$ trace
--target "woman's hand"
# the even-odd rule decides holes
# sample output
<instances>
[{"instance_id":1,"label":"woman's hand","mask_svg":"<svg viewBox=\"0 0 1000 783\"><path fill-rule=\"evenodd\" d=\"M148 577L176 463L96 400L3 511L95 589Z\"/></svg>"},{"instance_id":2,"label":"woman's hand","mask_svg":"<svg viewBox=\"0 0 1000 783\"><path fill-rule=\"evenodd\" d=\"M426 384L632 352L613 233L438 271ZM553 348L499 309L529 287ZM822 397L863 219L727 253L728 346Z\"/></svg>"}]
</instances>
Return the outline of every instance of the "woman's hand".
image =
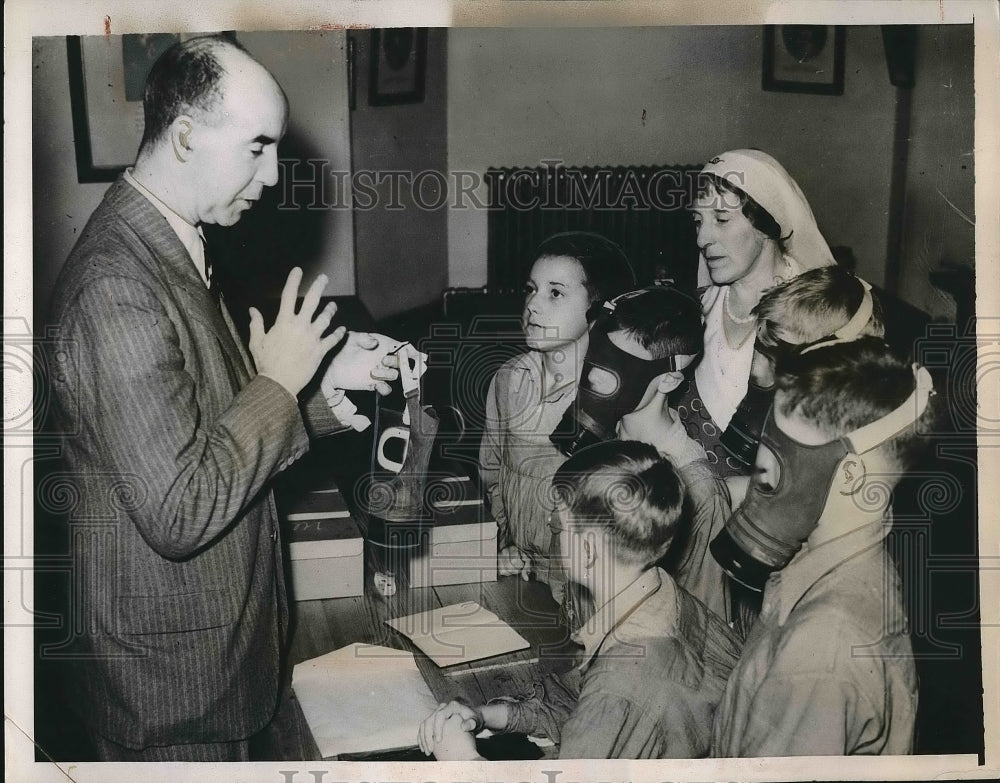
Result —
<instances>
[{"instance_id":1,"label":"woman's hand","mask_svg":"<svg viewBox=\"0 0 1000 783\"><path fill-rule=\"evenodd\" d=\"M453 758L473 758L475 754L475 745L471 735L467 732L477 732L482 729L484 724L481 710L454 700L447 703L443 703L422 722L418 730L418 744L426 756L435 753L440 760L444 760L436 751L438 744L442 742L448 721L454 718L456 724L455 733L465 733L472 742L473 756L457 756ZM461 740L455 740L452 744L461 744Z\"/></svg>"}]
</instances>

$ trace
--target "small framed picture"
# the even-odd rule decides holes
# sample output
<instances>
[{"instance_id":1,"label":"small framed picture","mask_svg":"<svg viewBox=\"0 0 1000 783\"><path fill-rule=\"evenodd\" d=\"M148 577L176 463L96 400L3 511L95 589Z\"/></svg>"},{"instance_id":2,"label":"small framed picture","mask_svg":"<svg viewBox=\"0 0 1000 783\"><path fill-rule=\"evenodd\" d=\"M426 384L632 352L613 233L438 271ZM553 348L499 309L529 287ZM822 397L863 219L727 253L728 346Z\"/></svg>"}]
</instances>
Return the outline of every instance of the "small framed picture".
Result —
<instances>
[{"instance_id":1,"label":"small framed picture","mask_svg":"<svg viewBox=\"0 0 1000 783\"><path fill-rule=\"evenodd\" d=\"M198 35L155 33L102 36L67 36L68 75L78 179L80 183L112 182L128 166L134 162L144 130L143 95L147 76L156 60L175 43ZM236 40L233 32L223 32L223 36Z\"/></svg>"},{"instance_id":2,"label":"small framed picture","mask_svg":"<svg viewBox=\"0 0 1000 783\"><path fill-rule=\"evenodd\" d=\"M159 55L181 38L175 34L158 34L142 35L130 34L121 36L67 36L67 45L71 106L79 183L110 182L135 159L144 126L142 99L146 76Z\"/></svg>"},{"instance_id":3,"label":"small framed picture","mask_svg":"<svg viewBox=\"0 0 1000 783\"><path fill-rule=\"evenodd\" d=\"M375 106L423 102L424 96L427 38L427 28L388 28L372 30L371 37L369 104Z\"/></svg>"},{"instance_id":4,"label":"small framed picture","mask_svg":"<svg viewBox=\"0 0 1000 783\"><path fill-rule=\"evenodd\" d=\"M762 86L764 90L775 91L833 95L843 95L844 81L846 28L842 26L820 25L770 25L764 27L763 61L763 75Z\"/></svg>"},{"instance_id":5,"label":"small framed picture","mask_svg":"<svg viewBox=\"0 0 1000 783\"><path fill-rule=\"evenodd\" d=\"M354 37L347 36L347 53L346 58L348 85L349 110L356 110L356 72L357 68L356 61L356 46Z\"/></svg>"}]
</instances>

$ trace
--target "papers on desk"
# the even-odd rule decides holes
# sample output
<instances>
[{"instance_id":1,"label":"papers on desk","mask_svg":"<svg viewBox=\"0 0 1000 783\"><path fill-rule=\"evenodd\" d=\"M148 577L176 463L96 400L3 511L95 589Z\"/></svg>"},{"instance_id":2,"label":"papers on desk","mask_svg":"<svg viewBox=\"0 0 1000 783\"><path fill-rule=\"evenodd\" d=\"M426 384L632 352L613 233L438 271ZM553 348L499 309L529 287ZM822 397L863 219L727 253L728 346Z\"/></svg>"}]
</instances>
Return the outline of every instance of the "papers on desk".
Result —
<instances>
[{"instance_id":1,"label":"papers on desk","mask_svg":"<svg viewBox=\"0 0 1000 783\"><path fill-rule=\"evenodd\" d=\"M419 723L438 706L422 677L410 652L383 647L356 643L346 647L296 665L293 671L293 688L323 758L341 754L393 749L416 745Z\"/></svg>"},{"instance_id":2,"label":"papers on desk","mask_svg":"<svg viewBox=\"0 0 1000 783\"><path fill-rule=\"evenodd\" d=\"M528 648L530 644L512 628L493 613L470 601L451 605L425 612L385 621L388 625L406 636L439 667L446 667L492 657Z\"/></svg>"}]
</instances>

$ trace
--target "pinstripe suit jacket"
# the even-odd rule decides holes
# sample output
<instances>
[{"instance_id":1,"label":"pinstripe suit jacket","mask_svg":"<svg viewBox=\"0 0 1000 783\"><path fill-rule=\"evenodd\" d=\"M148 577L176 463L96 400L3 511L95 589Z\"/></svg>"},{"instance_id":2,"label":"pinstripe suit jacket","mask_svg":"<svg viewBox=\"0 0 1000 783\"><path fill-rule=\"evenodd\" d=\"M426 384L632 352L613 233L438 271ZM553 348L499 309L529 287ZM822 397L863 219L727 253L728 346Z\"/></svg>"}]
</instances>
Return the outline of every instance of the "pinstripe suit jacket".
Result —
<instances>
[{"instance_id":1,"label":"pinstripe suit jacket","mask_svg":"<svg viewBox=\"0 0 1000 783\"><path fill-rule=\"evenodd\" d=\"M51 319L58 328L59 370L54 381L57 417L63 433L66 468L78 497L74 536L76 612L84 614L77 681L88 719L101 734L128 747L243 739L265 726L276 704L280 652L288 621L275 506L268 482L309 447L300 405L283 387L255 371L229 320L213 302L190 257L160 212L121 178L108 191L70 255L55 289ZM304 414L318 436L340 428L319 394Z\"/></svg>"}]
</instances>

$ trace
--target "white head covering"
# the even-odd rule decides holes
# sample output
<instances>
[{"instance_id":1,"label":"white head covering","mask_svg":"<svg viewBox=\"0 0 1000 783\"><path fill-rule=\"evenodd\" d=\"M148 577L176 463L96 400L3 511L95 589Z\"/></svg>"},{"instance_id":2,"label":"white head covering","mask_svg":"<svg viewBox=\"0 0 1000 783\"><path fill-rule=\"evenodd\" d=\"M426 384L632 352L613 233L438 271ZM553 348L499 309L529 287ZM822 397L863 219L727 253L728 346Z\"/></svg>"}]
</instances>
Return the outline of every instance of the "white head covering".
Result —
<instances>
[{"instance_id":1,"label":"white head covering","mask_svg":"<svg viewBox=\"0 0 1000 783\"><path fill-rule=\"evenodd\" d=\"M703 168L703 172L714 174L744 191L772 215L780 227L782 237L788 236L784 243L789 255L795 259L803 270L834 265L834 258L816 223L810 207L799 186L776 159L761 151L749 149L727 151L711 159Z\"/></svg>"}]
</instances>

